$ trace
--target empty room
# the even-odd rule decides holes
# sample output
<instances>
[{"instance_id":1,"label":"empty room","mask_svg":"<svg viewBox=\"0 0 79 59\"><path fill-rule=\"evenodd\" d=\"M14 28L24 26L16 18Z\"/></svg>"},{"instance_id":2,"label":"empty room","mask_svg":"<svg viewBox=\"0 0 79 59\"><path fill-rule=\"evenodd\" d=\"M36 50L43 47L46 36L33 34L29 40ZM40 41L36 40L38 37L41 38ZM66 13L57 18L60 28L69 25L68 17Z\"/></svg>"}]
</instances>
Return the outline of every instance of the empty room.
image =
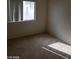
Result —
<instances>
[{"instance_id":1,"label":"empty room","mask_svg":"<svg viewBox=\"0 0 79 59\"><path fill-rule=\"evenodd\" d=\"M7 0L7 58L10 59L71 59L71 0Z\"/></svg>"}]
</instances>

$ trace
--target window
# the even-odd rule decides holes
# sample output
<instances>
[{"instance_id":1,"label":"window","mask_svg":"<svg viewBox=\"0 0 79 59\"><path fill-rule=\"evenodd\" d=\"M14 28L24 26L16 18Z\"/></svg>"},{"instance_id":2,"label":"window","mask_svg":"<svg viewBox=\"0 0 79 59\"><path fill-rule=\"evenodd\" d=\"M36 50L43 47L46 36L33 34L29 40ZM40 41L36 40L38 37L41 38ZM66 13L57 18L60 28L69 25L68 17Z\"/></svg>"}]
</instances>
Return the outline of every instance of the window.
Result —
<instances>
[{"instance_id":1,"label":"window","mask_svg":"<svg viewBox=\"0 0 79 59\"><path fill-rule=\"evenodd\" d=\"M8 0L8 1L7 5L8 4L7 8L8 6L7 11L8 9L8 14L7 19L8 17L8 22L16 22L21 21L34 20L35 18L35 1L33 0Z\"/></svg>"},{"instance_id":2,"label":"window","mask_svg":"<svg viewBox=\"0 0 79 59\"><path fill-rule=\"evenodd\" d=\"M35 17L34 12L34 7L35 3L30 1L23 1L23 21L26 20L34 20L34 15Z\"/></svg>"}]
</instances>

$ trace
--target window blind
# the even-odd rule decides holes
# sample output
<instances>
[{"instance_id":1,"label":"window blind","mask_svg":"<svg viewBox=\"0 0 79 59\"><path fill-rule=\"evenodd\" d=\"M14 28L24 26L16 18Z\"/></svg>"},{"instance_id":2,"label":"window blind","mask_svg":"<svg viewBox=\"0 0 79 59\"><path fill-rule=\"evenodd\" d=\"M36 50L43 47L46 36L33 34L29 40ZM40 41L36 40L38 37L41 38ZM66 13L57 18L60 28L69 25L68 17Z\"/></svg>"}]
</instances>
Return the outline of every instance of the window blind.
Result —
<instances>
[{"instance_id":1,"label":"window blind","mask_svg":"<svg viewBox=\"0 0 79 59\"><path fill-rule=\"evenodd\" d=\"M34 0L8 0L7 3L8 3L7 6L8 14L7 12L8 16L7 14L8 18L7 16L8 19L7 20L11 22L20 21L23 19L23 1L36 1Z\"/></svg>"}]
</instances>

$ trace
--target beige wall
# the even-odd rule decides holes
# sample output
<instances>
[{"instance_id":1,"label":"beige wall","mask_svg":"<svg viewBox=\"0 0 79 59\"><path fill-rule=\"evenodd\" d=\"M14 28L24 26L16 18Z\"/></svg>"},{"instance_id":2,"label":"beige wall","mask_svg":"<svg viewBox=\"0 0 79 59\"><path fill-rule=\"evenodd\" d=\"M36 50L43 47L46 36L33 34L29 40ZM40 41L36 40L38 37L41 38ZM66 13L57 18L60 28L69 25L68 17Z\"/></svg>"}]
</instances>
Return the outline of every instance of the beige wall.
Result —
<instances>
[{"instance_id":1,"label":"beige wall","mask_svg":"<svg viewBox=\"0 0 79 59\"><path fill-rule=\"evenodd\" d=\"M71 42L71 27L70 12L70 8L71 10L70 4L70 0L48 0L48 3L47 0L36 0L36 7L37 5L36 10L36 20L32 21L19 22L13 23L8 23L7 30L9 32L7 32L9 40L11 38L21 37L19 36L25 36L38 33L45 32L47 29L48 27L48 32L53 36L55 36L59 39L63 40L65 42L70 44ZM48 25L47 23L48 20ZM48 13L46 12L48 11ZM48 7L48 10L47 9ZM47 16L48 15L48 18Z\"/></svg>"},{"instance_id":2,"label":"beige wall","mask_svg":"<svg viewBox=\"0 0 79 59\"><path fill-rule=\"evenodd\" d=\"M47 16L47 0L36 0L36 20L32 21L19 22L13 23L8 23L7 28L8 39L12 38L16 38L17 37L29 35L38 33L43 32L46 30Z\"/></svg>"},{"instance_id":3,"label":"beige wall","mask_svg":"<svg viewBox=\"0 0 79 59\"><path fill-rule=\"evenodd\" d=\"M48 0L48 30L50 34L55 36L59 39L63 40L65 42L70 44L71 42L71 21L70 16L71 18L70 13L71 15L70 11L71 7L70 8L71 3L70 0Z\"/></svg>"}]
</instances>

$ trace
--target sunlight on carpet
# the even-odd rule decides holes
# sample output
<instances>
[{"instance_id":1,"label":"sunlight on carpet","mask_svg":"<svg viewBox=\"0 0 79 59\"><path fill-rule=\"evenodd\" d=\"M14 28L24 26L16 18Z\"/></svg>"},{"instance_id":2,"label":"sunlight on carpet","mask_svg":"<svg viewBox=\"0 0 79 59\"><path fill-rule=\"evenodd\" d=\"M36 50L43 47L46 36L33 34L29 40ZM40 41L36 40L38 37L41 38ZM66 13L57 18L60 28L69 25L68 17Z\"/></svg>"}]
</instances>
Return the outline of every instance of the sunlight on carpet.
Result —
<instances>
[{"instance_id":1,"label":"sunlight on carpet","mask_svg":"<svg viewBox=\"0 0 79 59\"><path fill-rule=\"evenodd\" d=\"M61 42L58 42L48 45L50 47L57 50L67 54L70 55L71 55L71 46L68 45Z\"/></svg>"}]
</instances>

